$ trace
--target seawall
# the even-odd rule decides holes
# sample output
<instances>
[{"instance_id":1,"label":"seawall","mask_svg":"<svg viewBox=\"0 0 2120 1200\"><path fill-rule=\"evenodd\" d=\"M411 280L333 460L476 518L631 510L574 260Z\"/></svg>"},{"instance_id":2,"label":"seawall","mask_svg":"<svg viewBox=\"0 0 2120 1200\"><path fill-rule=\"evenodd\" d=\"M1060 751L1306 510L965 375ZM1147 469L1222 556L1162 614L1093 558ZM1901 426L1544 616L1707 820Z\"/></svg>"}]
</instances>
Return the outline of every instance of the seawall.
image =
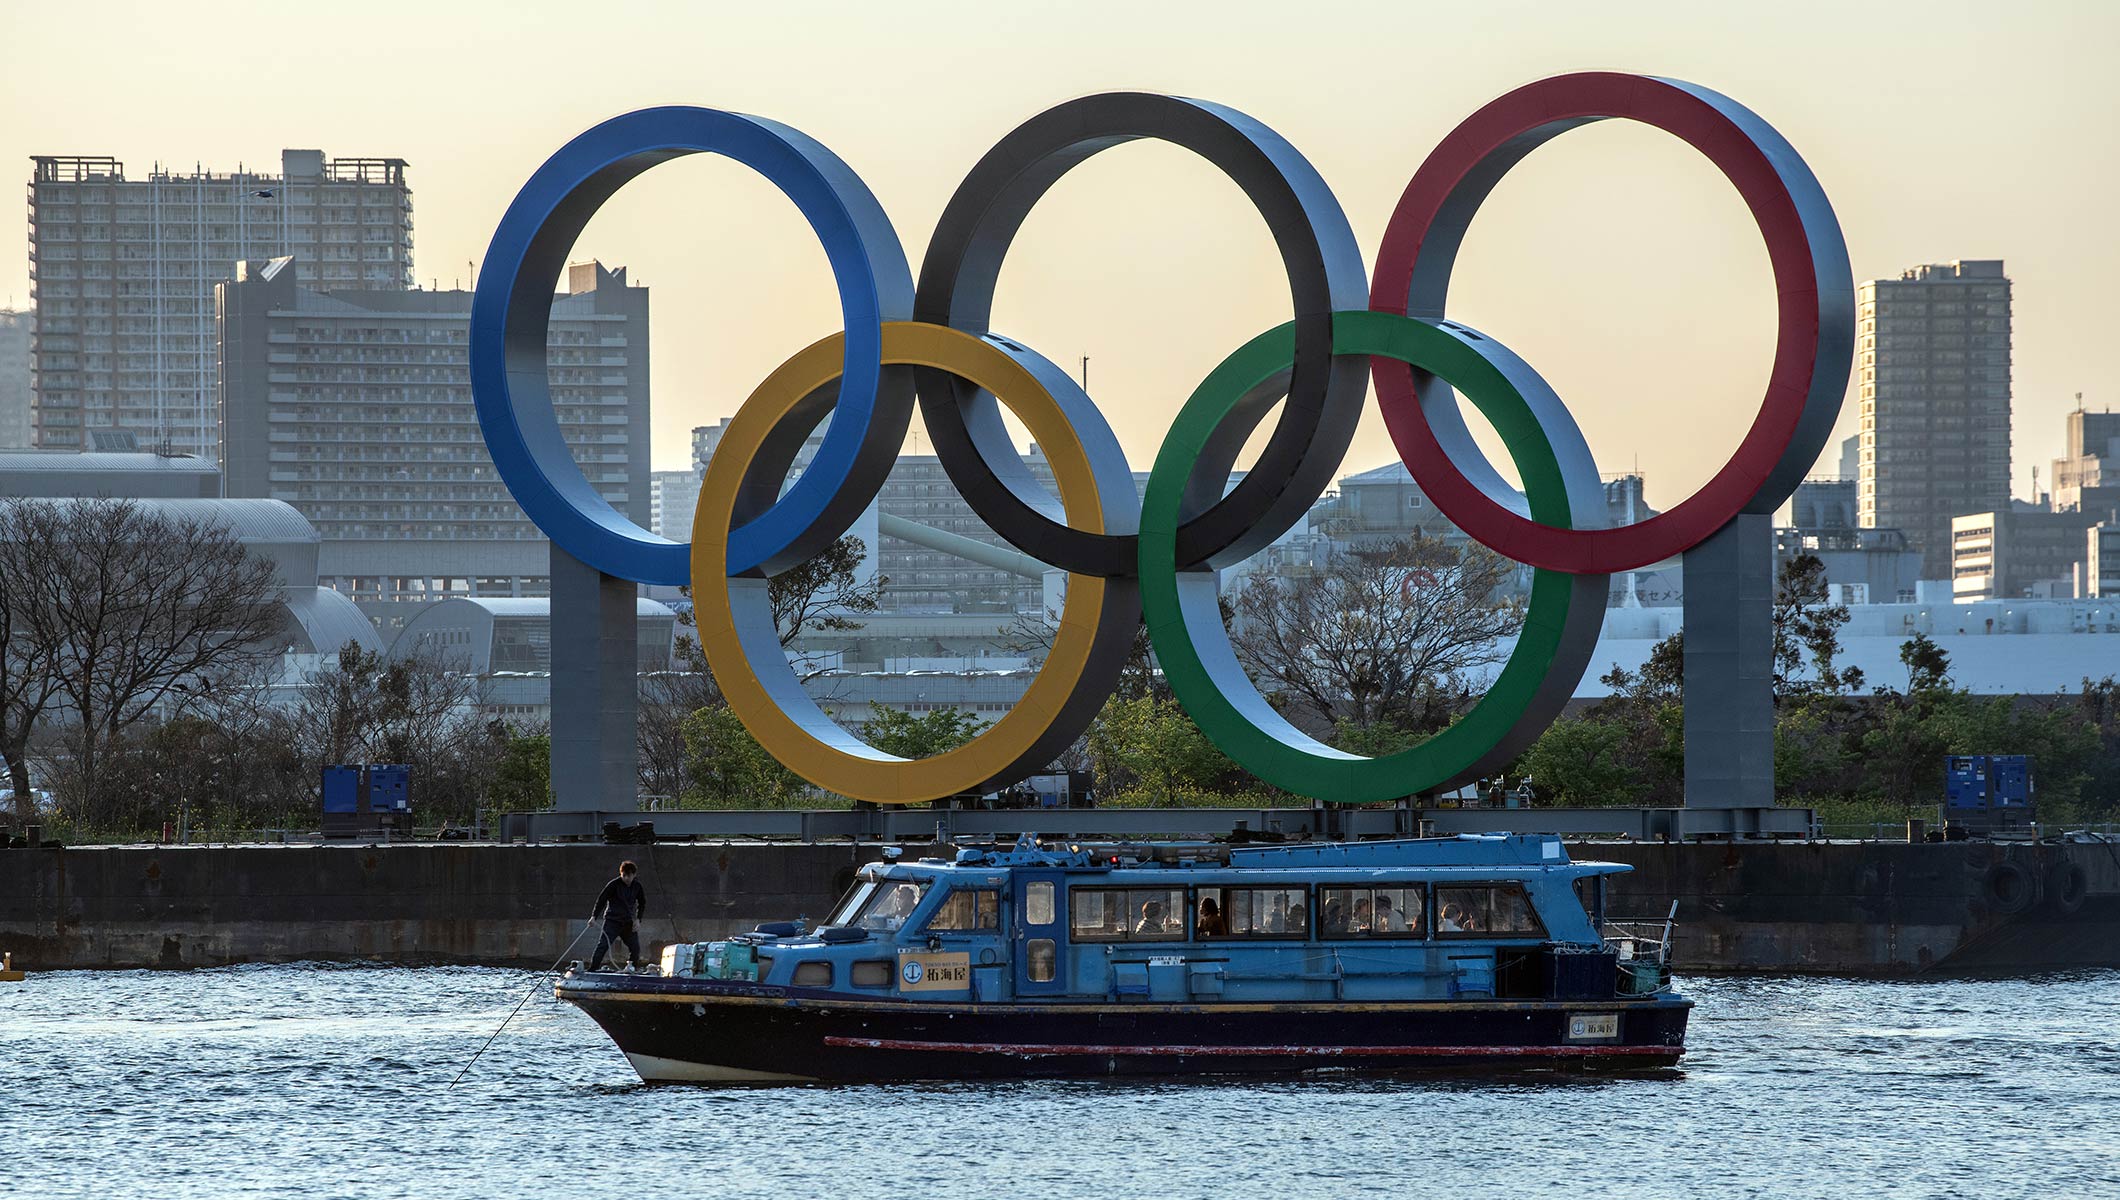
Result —
<instances>
[{"instance_id":1,"label":"seawall","mask_svg":"<svg viewBox=\"0 0 2120 1200\"><path fill-rule=\"evenodd\" d=\"M858 867L880 855L876 845L759 843L641 845L424 843L388 845L188 846L0 850L0 943L26 968L188 968L246 962L332 960L546 966L580 934L596 894L622 858L638 861L650 896L647 942L702 940L790 916L822 917ZM1893 973L1941 969L2027 969L2120 964L2120 850L2104 845L2044 845L1738 842L1665 844L1600 842L1571 846L1575 858L1627 862L1637 869L1612 881L1607 908L1614 919L1660 921L1677 900L1679 964L1689 970ZM2013 880L2032 884L2030 899L1998 885Z\"/></svg>"}]
</instances>

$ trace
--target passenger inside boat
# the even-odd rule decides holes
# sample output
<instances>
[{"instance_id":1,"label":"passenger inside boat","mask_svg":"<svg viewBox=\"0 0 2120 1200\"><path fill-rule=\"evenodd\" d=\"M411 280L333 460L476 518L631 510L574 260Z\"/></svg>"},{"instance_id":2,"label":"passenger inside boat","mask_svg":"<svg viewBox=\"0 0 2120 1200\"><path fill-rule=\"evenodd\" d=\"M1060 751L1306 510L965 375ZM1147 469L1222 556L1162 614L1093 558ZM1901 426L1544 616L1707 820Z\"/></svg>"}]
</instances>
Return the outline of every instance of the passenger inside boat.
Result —
<instances>
[{"instance_id":1,"label":"passenger inside boat","mask_svg":"<svg viewBox=\"0 0 2120 1200\"><path fill-rule=\"evenodd\" d=\"M1196 927L1196 935L1202 937L1226 936L1229 932L1228 926L1217 900L1209 895L1200 900L1198 921Z\"/></svg>"},{"instance_id":2,"label":"passenger inside boat","mask_svg":"<svg viewBox=\"0 0 2120 1200\"><path fill-rule=\"evenodd\" d=\"M1157 935L1168 931L1165 919L1166 906L1161 900L1151 900L1144 903L1141 908L1141 917L1135 931L1139 934Z\"/></svg>"},{"instance_id":3,"label":"passenger inside boat","mask_svg":"<svg viewBox=\"0 0 2120 1200\"><path fill-rule=\"evenodd\" d=\"M1381 933L1404 933L1408 931L1407 923L1395 914L1391 895L1380 893L1375 899L1375 905L1371 923L1372 932Z\"/></svg>"}]
</instances>

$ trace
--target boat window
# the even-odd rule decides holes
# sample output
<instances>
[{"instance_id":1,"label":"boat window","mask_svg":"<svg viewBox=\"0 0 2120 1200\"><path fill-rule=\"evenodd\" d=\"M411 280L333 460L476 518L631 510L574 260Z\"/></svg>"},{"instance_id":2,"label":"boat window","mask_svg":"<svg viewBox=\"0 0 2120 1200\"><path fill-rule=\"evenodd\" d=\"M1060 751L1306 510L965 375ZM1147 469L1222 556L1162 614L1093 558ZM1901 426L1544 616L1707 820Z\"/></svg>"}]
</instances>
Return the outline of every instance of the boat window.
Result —
<instances>
[{"instance_id":1,"label":"boat window","mask_svg":"<svg viewBox=\"0 0 2120 1200\"><path fill-rule=\"evenodd\" d=\"M1320 935L1329 938L1354 937L1421 937L1425 931L1423 888L1418 885L1384 885L1371 887L1324 887L1319 889L1320 917Z\"/></svg>"},{"instance_id":2,"label":"boat window","mask_svg":"<svg viewBox=\"0 0 2120 1200\"><path fill-rule=\"evenodd\" d=\"M1056 921L1055 885L1051 880L1030 882L1025 886L1023 919L1026 925L1050 925Z\"/></svg>"},{"instance_id":3,"label":"boat window","mask_svg":"<svg viewBox=\"0 0 2120 1200\"><path fill-rule=\"evenodd\" d=\"M1075 888L1070 891L1071 935L1078 941L1120 941L1181 940L1187 937L1190 927L1183 888Z\"/></svg>"},{"instance_id":4,"label":"boat window","mask_svg":"<svg viewBox=\"0 0 2120 1200\"><path fill-rule=\"evenodd\" d=\"M807 987L831 987L833 980L833 970L831 962L817 961L798 963L791 979L792 985Z\"/></svg>"},{"instance_id":5,"label":"boat window","mask_svg":"<svg viewBox=\"0 0 2120 1200\"><path fill-rule=\"evenodd\" d=\"M854 962L850 969L850 981L854 986L883 988L893 986L893 964L887 960L864 960Z\"/></svg>"},{"instance_id":6,"label":"boat window","mask_svg":"<svg viewBox=\"0 0 2120 1200\"><path fill-rule=\"evenodd\" d=\"M930 885L929 881L888 881L878 885L852 919L833 923L857 925L875 931L893 931L899 929L918 905Z\"/></svg>"},{"instance_id":7,"label":"boat window","mask_svg":"<svg viewBox=\"0 0 2120 1200\"><path fill-rule=\"evenodd\" d=\"M1532 906L1522 885L1517 883L1438 887L1436 891L1437 931L1441 936L1486 936L1490 937L1543 936L1545 931Z\"/></svg>"},{"instance_id":8,"label":"boat window","mask_svg":"<svg viewBox=\"0 0 2120 1200\"><path fill-rule=\"evenodd\" d=\"M998 892L986 889L953 889L943 900L925 927L930 931L990 931L998 928Z\"/></svg>"},{"instance_id":9,"label":"boat window","mask_svg":"<svg viewBox=\"0 0 2120 1200\"><path fill-rule=\"evenodd\" d=\"M855 918L874 893L878 885L874 881L865 880L858 882L827 918L825 925L840 925L851 924Z\"/></svg>"},{"instance_id":10,"label":"boat window","mask_svg":"<svg viewBox=\"0 0 2120 1200\"><path fill-rule=\"evenodd\" d=\"M1057 957L1055 941L1051 939L1031 939L1026 944L1026 978L1032 982L1052 982L1057 976Z\"/></svg>"},{"instance_id":11,"label":"boat window","mask_svg":"<svg viewBox=\"0 0 2120 1200\"><path fill-rule=\"evenodd\" d=\"M1299 886L1274 888L1239 888L1205 887L1197 889L1198 900L1194 912L1194 934L1201 938L1234 937L1307 938L1309 929L1307 889Z\"/></svg>"}]
</instances>

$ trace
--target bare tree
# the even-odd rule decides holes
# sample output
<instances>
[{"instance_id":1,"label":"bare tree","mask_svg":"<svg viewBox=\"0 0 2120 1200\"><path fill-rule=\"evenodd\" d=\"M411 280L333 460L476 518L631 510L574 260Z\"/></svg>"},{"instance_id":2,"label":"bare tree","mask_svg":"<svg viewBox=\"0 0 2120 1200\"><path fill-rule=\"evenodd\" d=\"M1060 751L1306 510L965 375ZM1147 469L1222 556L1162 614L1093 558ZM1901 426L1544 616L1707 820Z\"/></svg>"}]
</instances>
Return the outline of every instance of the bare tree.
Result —
<instances>
[{"instance_id":1,"label":"bare tree","mask_svg":"<svg viewBox=\"0 0 2120 1200\"><path fill-rule=\"evenodd\" d=\"M52 559L58 548L55 529L57 509L53 506L10 501L0 502L0 758L6 759L15 815L26 822L37 817L28 769L29 740L60 695L59 679L53 660L55 647L45 633L50 623L33 620L35 594L31 584L54 570Z\"/></svg>"},{"instance_id":2,"label":"bare tree","mask_svg":"<svg viewBox=\"0 0 2120 1200\"><path fill-rule=\"evenodd\" d=\"M1385 724L1411 730L1437 725L1435 709L1456 707L1455 683L1467 670L1501 660L1495 641L1517 631L1522 602L1497 598L1514 569L1505 559L1475 544L1454 545L1418 533L1405 540L1340 554L1323 573L1303 577L1254 576L1235 591L1229 610L1234 645L1241 662L1265 691L1278 693L1301 715L1328 729L1342 721L1361 727Z\"/></svg>"},{"instance_id":3,"label":"bare tree","mask_svg":"<svg viewBox=\"0 0 2120 1200\"><path fill-rule=\"evenodd\" d=\"M221 526L189 518L171 519L129 500L68 502L60 506L64 552L48 582L51 603L37 610L54 626L60 684L81 727L75 766L84 785L93 789L99 748L163 705L178 712L256 657L277 654L284 629L273 563L251 557L234 535Z\"/></svg>"},{"instance_id":4,"label":"bare tree","mask_svg":"<svg viewBox=\"0 0 2120 1200\"><path fill-rule=\"evenodd\" d=\"M769 597L783 647L807 630L852 631L862 627L857 615L876 612L886 580L880 573L864 584L857 573L866 545L857 536L845 535L816 557L769 579Z\"/></svg>"},{"instance_id":5,"label":"bare tree","mask_svg":"<svg viewBox=\"0 0 2120 1200\"><path fill-rule=\"evenodd\" d=\"M273 563L252 557L232 533L211 521L168 516L129 500L14 501L18 531L46 542L42 561L16 584L16 618L43 652L64 702L78 724L72 775L86 794L93 794L101 750L152 712L181 713L258 658L278 655L285 629Z\"/></svg>"}]
</instances>

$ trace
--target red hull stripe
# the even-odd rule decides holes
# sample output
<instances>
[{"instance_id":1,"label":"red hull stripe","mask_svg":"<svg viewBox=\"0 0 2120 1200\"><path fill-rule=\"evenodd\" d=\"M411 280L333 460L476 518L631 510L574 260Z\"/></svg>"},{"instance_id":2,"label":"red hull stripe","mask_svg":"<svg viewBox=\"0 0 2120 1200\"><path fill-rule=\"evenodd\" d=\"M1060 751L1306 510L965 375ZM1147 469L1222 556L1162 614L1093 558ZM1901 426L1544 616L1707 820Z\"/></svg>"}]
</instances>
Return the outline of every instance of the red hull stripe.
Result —
<instances>
[{"instance_id":1,"label":"red hull stripe","mask_svg":"<svg viewBox=\"0 0 2120 1200\"><path fill-rule=\"evenodd\" d=\"M1325 1058L1362 1057L1589 1057L1628 1056L1677 1058L1683 1053L1683 1047L1609 1045L1514 1046L1423 1046L1401 1045L1361 1046L1245 1045L1121 1045L988 1043L826 1036L823 1044L836 1048L993 1054L1028 1057L1069 1056L1256 1057Z\"/></svg>"}]
</instances>

